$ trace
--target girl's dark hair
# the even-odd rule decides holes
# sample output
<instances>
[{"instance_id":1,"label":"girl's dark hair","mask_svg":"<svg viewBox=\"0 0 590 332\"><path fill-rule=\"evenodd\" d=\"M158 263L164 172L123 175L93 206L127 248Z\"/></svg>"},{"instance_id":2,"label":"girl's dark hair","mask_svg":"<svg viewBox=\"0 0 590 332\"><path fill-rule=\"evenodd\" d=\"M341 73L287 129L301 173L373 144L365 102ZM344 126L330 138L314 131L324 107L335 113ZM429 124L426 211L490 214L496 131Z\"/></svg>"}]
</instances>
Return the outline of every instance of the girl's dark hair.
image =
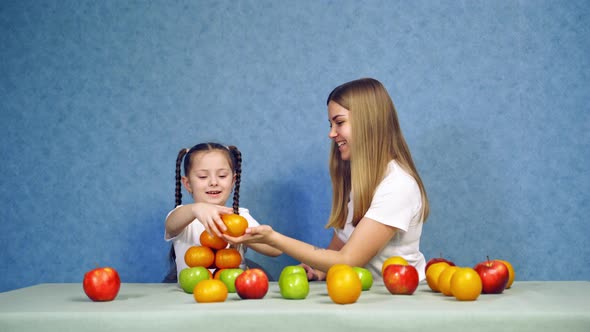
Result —
<instances>
[{"instance_id":1,"label":"girl's dark hair","mask_svg":"<svg viewBox=\"0 0 590 332\"><path fill-rule=\"evenodd\" d=\"M241 170L242 158L241 153L236 146L225 146L221 144L213 142L204 143L198 144L189 149L184 148L179 151L176 159L175 178L175 207L182 205L181 178L181 165L183 165L185 177L190 170L192 163L192 158L200 152L207 151L220 151L226 153L235 177L233 203L232 207L235 214L239 214L239 193L241 178ZM177 272L175 260L176 255L172 244L169 252L170 268L168 273L163 282L172 283L177 282Z\"/></svg>"}]
</instances>

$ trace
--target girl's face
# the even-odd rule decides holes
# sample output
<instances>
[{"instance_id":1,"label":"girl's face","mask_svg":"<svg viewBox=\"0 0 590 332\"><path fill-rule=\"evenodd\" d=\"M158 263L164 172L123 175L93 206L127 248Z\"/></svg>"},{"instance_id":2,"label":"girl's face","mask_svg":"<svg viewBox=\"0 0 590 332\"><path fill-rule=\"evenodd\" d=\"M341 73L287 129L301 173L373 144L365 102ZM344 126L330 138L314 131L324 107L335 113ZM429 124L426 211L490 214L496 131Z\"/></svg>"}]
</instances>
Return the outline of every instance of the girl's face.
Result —
<instances>
[{"instance_id":1,"label":"girl's face","mask_svg":"<svg viewBox=\"0 0 590 332\"><path fill-rule=\"evenodd\" d=\"M351 154L351 128L349 116L350 111L331 100L328 105L328 116L330 125L329 138L333 140L338 147L340 154L342 160L350 160Z\"/></svg>"},{"instance_id":2,"label":"girl's face","mask_svg":"<svg viewBox=\"0 0 590 332\"><path fill-rule=\"evenodd\" d=\"M182 179L186 189L190 192L195 202L202 202L224 206L232 190L234 182L234 175L229 162L225 153L221 151L212 150L214 151L207 151L197 152L196 155L190 156L193 158L188 176L184 176Z\"/></svg>"}]
</instances>

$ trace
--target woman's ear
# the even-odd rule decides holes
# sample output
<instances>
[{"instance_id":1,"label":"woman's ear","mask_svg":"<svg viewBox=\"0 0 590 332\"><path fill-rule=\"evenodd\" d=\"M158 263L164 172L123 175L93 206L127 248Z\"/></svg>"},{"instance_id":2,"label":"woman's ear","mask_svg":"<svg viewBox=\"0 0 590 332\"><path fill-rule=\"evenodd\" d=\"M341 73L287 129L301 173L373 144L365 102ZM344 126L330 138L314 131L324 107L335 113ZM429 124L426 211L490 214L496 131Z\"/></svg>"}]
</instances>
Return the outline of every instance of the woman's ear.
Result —
<instances>
[{"instance_id":1,"label":"woman's ear","mask_svg":"<svg viewBox=\"0 0 590 332\"><path fill-rule=\"evenodd\" d=\"M181 179L182 182L185 188L188 192L192 194L192 191L189 180L188 179L186 176L182 176Z\"/></svg>"}]
</instances>

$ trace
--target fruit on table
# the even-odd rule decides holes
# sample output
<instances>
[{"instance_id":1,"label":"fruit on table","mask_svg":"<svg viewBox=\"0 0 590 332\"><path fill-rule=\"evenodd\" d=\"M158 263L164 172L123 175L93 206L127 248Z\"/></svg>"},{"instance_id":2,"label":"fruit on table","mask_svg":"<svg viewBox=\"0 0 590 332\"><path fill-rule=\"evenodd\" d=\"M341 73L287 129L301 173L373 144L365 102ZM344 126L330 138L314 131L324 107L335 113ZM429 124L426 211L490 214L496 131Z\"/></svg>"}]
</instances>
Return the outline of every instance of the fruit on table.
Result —
<instances>
[{"instance_id":1,"label":"fruit on table","mask_svg":"<svg viewBox=\"0 0 590 332\"><path fill-rule=\"evenodd\" d=\"M506 289L509 289L513 283L515 278L515 272L513 267L511 263L505 260L501 260L497 259L497 261L499 261L505 264L508 269L509 273L509 278L508 282L506 286Z\"/></svg>"},{"instance_id":2,"label":"fruit on table","mask_svg":"<svg viewBox=\"0 0 590 332\"><path fill-rule=\"evenodd\" d=\"M244 272L242 269L238 268L234 268L230 269L222 269L219 275L219 280L221 280L226 286L229 293L236 293L236 289L235 282L237 278L240 274Z\"/></svg>"},{"instance_id":3,"label":"fruit on table","mask_svg":"<svg viewBox=\"0 0 590 332\"><path fill-rule=\"evenodd\" d=\"M182 289L187 293L193 293L194 289L199 282L203 280L211 279L211 272L207 268L200 266L195 267L191 267L185 268L179 273L179 283Z\"/></svg>"},{"instance_id":4,"label":"fruit on table","mask_svg":"<svg viewBox=\"0 0 590 332\"><path fill-rule=\"evenodd\" d=\"M467 267L459 267L453 274L451 281L451 293L457 300L462 301L472 301L477 299L481 293L482 289L482 283L481 279L478 274L474 269Z\"/></svg>"},{"instance_id":5,"label":"fruit on table","mask_svg":"<svg viewBox=\"0 0 590 332\"><path fill-rule=\"evenodd\" d=\"M498 294L503 292L507 285L509 278L509 272L507 266L503 263L499 261L495 260L487 260L479 263L473 268L479 275L482 281L482 292L485 294Z\"/></svg>"},{"instance_id":6,"label":"fruit on table","mask_svg":"<svg viewBox=\"0 0 590 332\"><path fill-rule=\"evenodd\" d=\"M198 266L207 267L207 268L213 265L215 260L215 254L211 248L203 246L191 246L186 250L184 257L185 262L188 267L196 267Z\"/></svg>"},{"instance_id":7,"label":"fruit on table","mask_svg":"<svg viewBox=\"0 0 590 332\"><path fill-rule=\"evenodd\" d=\"M426 272L426 277L427 283L431 290L435 292L439 292L438 281L440 275L443 271L445 269L450 266L448 263L444 262L439 262L431 265Z\"/></svg>"},{"instance_id":8,"label":"fruit on table","mask_svg":"<svg viewBox=\"0 0 590 332\"><path fill-rule=\"evenodd\" d=\"M83 280L83 290L90 299L94 301L111 301L115 299L120 289L121 281L118 273L113 267L99 267L85 273Z\"/></svg>"},{"instance_id":9,"label":"fruit on table","mask_svg":"<svg viewBox=\"0 0 590 332\"><path fill-rule=\"evenodd\" d=\"M329 269L327 274L326 283L329 296L334 303L341 304L348 304L355 303L361 295L362 289L362 284L357 272L348 265L340 264L336 264Z\"/></svg>"},{"instance_id":10,"label":"fruit on table","mask_svg":"<svg viewBox=\"0 0 590 332\"><path fill-rule=\"evenodd\" d=\"M358 274L361 281L362 289L362 291L369 291L373 284L373 278L371 273L368 269L361 267L352 267L357 273Z\"/></svg>"},{"instance_id":11,"label":"fruit on table","mask_svg":"<svg viewBox=\"0 0 590 332\"><path fill-rule=\"evenodd\" d=\"M439 257L431 258L426 264L425 269L425 273L431 265L435 263L441 262L445 262L451 266L455 266L454 262L452 262L452 261L442 257L442 255Z\"/></svg>"},{"instance_id":12,"label":"fruit on table","mask_svg":"<svg viewBox=\"0 0 590 332\"><path fill-rule=\"evenodd\" d=\"M256 268L248 269L236 277L235 283L236 291L241 299L261 299L265 296L267 292L269 287L269 283L268 278L263 270Z\"/></svg>"},{"instance_id":13,"label":"fruit on table","mask_svg":"<svg viewBox=\"0 0 590 332\"><path fill-rule=\"evenodd\" d=\"M307 274L305 270L302 266L297 265L295 266L287 266L283 268L280 275L278 283L280 291L281 296L286 299L305 299L309 293L309 283L307 278Z\"/></svg>"},{"instance_id":14,"label":"fruit on table","mask_svg":"<svg viewBox=\"0 0 590 332\"><path fill-rule=\"evenodd\" d=\"M392 256L385 260L383 264L382 265L382 271L381 269L382 276L384 272L386 267L391 264L406 265L410 264L402 257L400 256Z\"/></svg>"},{"instance_id":15,"label":"fruit on table","mask_svg":"<svg viewBox=\"0 0 590 332\"><path fill-rule=\"evenodd\" d=\"M238 237L244 235L245 231L248 226L247 220L243 217L237 214L221 214L221 218L227 228L224 232L226 234L233 237Z\"/></svg>"},{"instance_id":16,"label":"fruit on table","mask_svg":"<svg viewBox=\"0 0 590 332\"><path fill-rule=\"evenodd\" d=\"M457 266L448 266L441 272L438 279L437 286L440 292L446 296L452 296L451 285L451 278L458 268Z\"/></svg>"},{"instance_id":17,"label":"fruit on table","mask_svg":"<svg viewBox=\"0 0 590 332\"><path fill-rule=\"evenodd\" d=\"M207 279L209 280L204 280L198 283L194 289L193 295L196 302L203 303L220 302L224 302L228 295L228 290L226 286L222 281L214 279Z\"/></svg>"},{"instance_id":18,"label":"fruit on table","mask_svg":"<svg viewBox=\"0 0 590 332\"><path fill-rule=\"evenodd\" d=\"M383 273L383 283L391 294L404 295L412 295L417 288L419 283L419 275L417 269L411 265L389 264Z\"/></svg>"}]
</instances>

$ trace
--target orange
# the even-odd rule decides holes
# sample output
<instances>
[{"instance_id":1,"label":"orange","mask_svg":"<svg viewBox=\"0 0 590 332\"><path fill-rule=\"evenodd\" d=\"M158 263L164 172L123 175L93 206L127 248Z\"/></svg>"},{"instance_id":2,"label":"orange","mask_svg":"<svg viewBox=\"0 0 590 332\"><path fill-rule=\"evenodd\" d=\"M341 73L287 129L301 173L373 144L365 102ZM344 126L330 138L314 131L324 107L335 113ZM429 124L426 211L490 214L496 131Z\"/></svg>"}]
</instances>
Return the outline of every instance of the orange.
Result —
<instances>
[{"instance_id":1,"label":"orange","mask_svg":"<svg viewBox=\"0 0 590 332\"><path fill-rule=\"evenodd\" d=\"M438 280L440 275L443 271L445 269L450 266L449 265L449 264L445 262L439 262L431 265L426 272L426 278L428 285L433 291L438 292L440 291L438 287Z\"/></svg>"},{"instance_id":2,"label":"orange","mask_svg":"<svg viewBox=\"0 0 590 332\"><path fill-rule=\"evenodd\" d=\"M215 266L219 269L234 268L238 268L242 260L242 258L238 250L234 248L228 248L219 250L215 254Z\"/></svg>"},{"instance_id":3,"label":"orange","mask_svg":"<svg viewBox=\"0 0 590 332\"><path fill-rule=\"evenodd\" d=\"M213 234L213 235L209 233L205 230L200 235L200 245L205 246L215 250L219 250L225 248L226 248L228 243L223 239Z\"/></svg>"},{"instance_id":4,"label":"orange","mask_svg":"<svg viewBox=\"0 0 590 332\"><path fill-rule=\"evenodd\" d=\"M392 256L385 260L382 266L382 276L385 269L388 265L396 264L399 265L409 265L409 263L403 257L399 256Z\"/></svg>"},{"instance_id":5,"label":"orange","mask_svg":"<svg viewBox=\"0 0 590 332\"><path fill-rule=\"evenodd\" d=\"M346 264L333 264L329 269L326 275L326 279L325 277L326 282L328 281L335 272L341 269L352 268L352 267Z\"/></svg>"},{"instance_id":6,"label":"orange","mask_svg":"<svg viewBox=\"0 0 590 332\"><path fill-rule=\"evenodd\" d=\"M508 269L509 273L509 279L507 284L506 289L509 289L514 281L515 277L515 272L513 266L508 261L502 260L496 260L505 264Z\"/></svg>"},{"instance_id":7,"label":"orange","mask_svg":"<svg viewBox=\"0 0 590 332\"><path fill-rule=\"evenodd\" d=\"M247 228L248 224L247 220L243 217L237 214L222 214L221 216L222 220L227 228L227 229L224 233L230 236L234 237L238 237L244 235Z\"/></svg>"},{"instance_id":8,"label":"orange","mask_svg":"<svg viewBox=\"0 0 590 332\"><path fill-rule=\"evenodd\" d=\"M464 301L471 301L476 300L481 293L482 289L482 282L480 277L478 273L473 269L468 267L464 267L456 270L451 279L451 290L452 294L457 300Z\"/></svg>"},{"instance_id":9,"label":"orange","mask_svg":"<svg viewBox=\"0 0 590 332\"><path fill-rule=\"evenodd\" d=\"M357 272L349 266L345 267L336 265L330 268L328 272L329 278L326 279L328 294L332 301L338 304L350 304L356 302L360 296L362 291L362 285Z\"/></svg>"},{"instance_id":10,"label":"orange","mask_svg":"<svg viewBox=\"0 0 590 332\"><path fill-rule=\"evenodd\" d=\"M437 284L439 291L443 294L447 296L452 296L451 287L450 283L453 275L456 271L459 268L455 266L448 266L440 273Z\"/></svg>"},{"instance_id":11,"label":"orange","mask_svg":"<svg viewBox=\"0 0 590 332\"><path fill-rule=\"evenodd\" d=\"M184 259L186 264L190 267L202 266L207 268L213 264L215 259L215 255L211 248L201 246L192 246L185 252Z\"/></svg>"},{"instance_id":12,"label":"orange","mask_svg":"<svg viewBox=\"0 0 590 332\"><path fill-rule=\"evenodd\" d=\"M221 302L225 301L228 295L228 290L226 286L222 281L214 279L200 281L195 287L194 290L193 295L196 301L200 303Z\"/></svg>"}]
</instances>

